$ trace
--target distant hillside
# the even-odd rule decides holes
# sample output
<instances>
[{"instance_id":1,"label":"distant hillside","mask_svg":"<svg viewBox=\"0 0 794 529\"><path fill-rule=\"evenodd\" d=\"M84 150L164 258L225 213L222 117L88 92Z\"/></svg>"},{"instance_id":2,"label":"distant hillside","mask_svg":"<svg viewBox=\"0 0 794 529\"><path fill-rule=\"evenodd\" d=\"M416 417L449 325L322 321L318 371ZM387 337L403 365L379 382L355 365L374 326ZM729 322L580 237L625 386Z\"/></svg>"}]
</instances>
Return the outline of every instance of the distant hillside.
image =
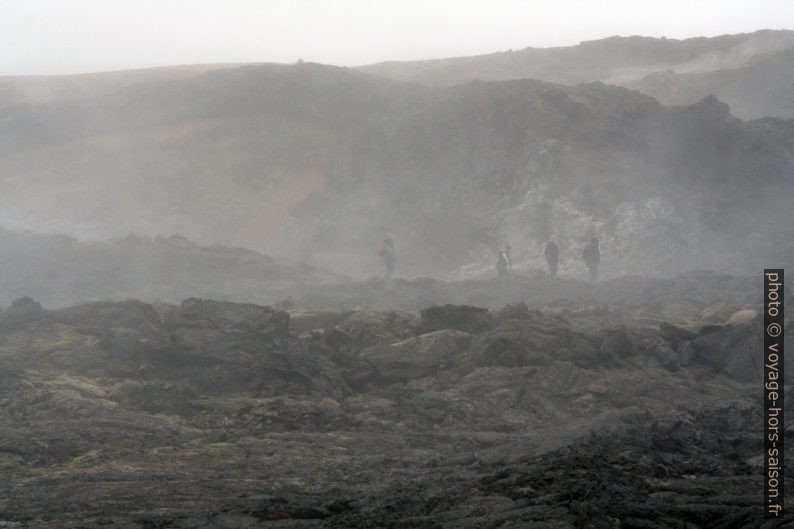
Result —
<instances>
[{"instance_id":1,"label":"distant hillside","mask_svg":"<svg viewBox=\"0 0 794 529\"><path fill-rule=\"evenodd\" d=\"M218 246L200 246L181 236L149 238L132 236L113 241L93 243L80 242L68 236L15 232L0 230L0 305L7 305L11 300L24 296L29 296L53 306L59 306L81 301L137 298L149 300L177 301L189 296L215 296L225 299L239 299L272 303L284 299L286 290L294 291L304 284L319 284L345 281L343 277L308 265L289 266L275 263L270 257L248 250Z\"/></svg>"},{"instance_id":2,"label":"distant hillside","mask_svg":"<svg viewBox=\"0 0 794 529\"><path fill-rule=\"evenodd\" d=\"M758 54L794 47L794 31L784 30L776 31L763 30L747 34L726 35L710 38L700 37L681 40L635 36L627 37L616 36L603 39L583 42L576 46L541 48L528 48L468 57L403 62L393 61L361 67L362 71L400 80L418 82L429 85L450 85L461 84L472 80L495 81L532 78L565 84L573 84L598 80L611 83L619 83L643 77L653 72L673 69L682 73L704 72L747 65Z\"/></svg>"},{"instance_id":3,"label":"distant hillside","mask_svg":"<svg viewBox=\"0 0 794 529\"><path fill-rule=\"evenodd\" d=\"M669 104L691 104L708 95L715 95L730 105L737 116L747 119L769 116L792 117L792 84L794 31L777 31L763 30L748 34L728 35L710 38L673 39L641 37L616 37L584 42L574 47L534 48L467 57L407 62L387 62L361 67L361 71L394 79L438 86L462 84L473 80L496 81L519 79L536 79L565 84L573 84L600 81L638 89Z\"/></svg>"},{"instance_id":4,"label":"distant hillside","mask_svg":"<svg viewBox=\"0 0 794 529\"><path fill-rule=\"evenodd\" d=\"M376 249L386 231L398 233L398 275L442 275L475 264L491 268L496 247L509 241L516 247L516 264L527 269L541 266L539 243L552 231L559 232L563 253L562 273L581 274L580 248L586 233L596 230L602 235L606 276L630 273L675 273L691 267L715 267L738 271L755 270L760 262L794 257L791 216L783 209L761 210L784 203L794 175L794 122L777 120L743 122L731 116L727 106L711 96L691 106L668 108L640 93L596 82L572 87L532 80L476 82L450 87L431 87L392 81L352 70L310 64L264 65L218 69L180 78L133 83L103 96L0 107L0 222L42 224L67 232L114 238L132 232L152 235L179 232L194 240L282 252L330 266L347 274L368 276L382 273Z\"/></svg>"},{"instance_id":5,"label":"distant hillside","mask_svg":"<svg viewBox=\"0 0 794 529\"><path fill-rule=\"evenodd\" d=\"M722 100L729 103L734 114L745 119L774 115L794 119L794 48L762 54L756 57L747 65L735 68L696 73L678 73L674 71L667 71L655 73L641 79L626 83L627 87L636 89L650 95L667 104L690 104L710 94L714 94Z\"/></svg>"},{"instance_id":6,"label":"distant hillside","mask_svg":"<svg viewBox=\"0 0 794 529\"><path fill-rule=\"evenodd\" d=\"M206 65L187 65L83 74L52 76L35 75L27 76L0 76L0 107L21 104L45 104L76 100L83 100L101 97L137 84L178 80L197 76L203 72L235 66L227 64L208 64Z\"/></svg>"}]
</instances>

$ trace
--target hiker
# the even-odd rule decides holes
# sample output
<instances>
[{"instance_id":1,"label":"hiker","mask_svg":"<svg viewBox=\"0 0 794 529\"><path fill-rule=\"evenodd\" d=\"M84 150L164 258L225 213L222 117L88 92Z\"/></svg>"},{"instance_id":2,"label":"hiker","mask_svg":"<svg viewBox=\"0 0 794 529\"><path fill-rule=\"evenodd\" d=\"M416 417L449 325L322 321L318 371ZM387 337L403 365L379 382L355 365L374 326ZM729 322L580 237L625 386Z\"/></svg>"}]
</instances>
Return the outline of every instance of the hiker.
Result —
<instances>
[{"instance_id":1,"label":"hiker","mask_svg":"<svg viewBox=\"0 0 794 529\"><path fill-rule=\"evenodd\" d=\"M511 275L512 269L512 263L510 253L512 249L511 245L506 245L504 249L499 254L496 265L497 272L499 277L506 277Z\"/></svg>"},{"instance_id":2,"label":"hiker","mask_svg":"<svg viewBox=\"0 0 794 529\"><path fill-rule=\"evenodd\" d=\"M384 277L385 281L390 279L394 270L396 258L395 259L394 238L394 234L389 233L383 242L380 250L378 253L383 259L386 266L386 272Z\"/></svg>"},{"instance_id":3,"label":"hiker","mask_svg":"<svg viewBox=\"0 0 794 529\"><path fill-rule=\"evenodd\" d=\"M600 257L599 242L597 237L593 236L588 244L586 244L583 250L582 255L590 274L590 281L595 283L597 278L597 269L600 262Z\"/></svg>"},{"instance_id":4,"label":"hiker","mask_svg":"<svg viewBox=\"0 0 794 529\"><path fill-rule=\"evenodd\" d=\"M559 251L559 247L556 242L556 234L551 234L546 244L544 251L545 257L548 264L550 274L552 278L556 278L558 266Z\"/></svg>"}]
</instances>

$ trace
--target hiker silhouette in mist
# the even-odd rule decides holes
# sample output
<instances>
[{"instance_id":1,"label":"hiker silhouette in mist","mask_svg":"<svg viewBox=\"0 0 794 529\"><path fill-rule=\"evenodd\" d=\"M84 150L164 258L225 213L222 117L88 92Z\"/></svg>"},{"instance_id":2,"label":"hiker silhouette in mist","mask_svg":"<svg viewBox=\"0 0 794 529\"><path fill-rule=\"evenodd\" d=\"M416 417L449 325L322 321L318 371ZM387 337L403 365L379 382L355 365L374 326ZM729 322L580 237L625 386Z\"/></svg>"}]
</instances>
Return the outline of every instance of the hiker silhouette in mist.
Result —
<instances>
[{"instance_id":1,"label":"hiker silhouette in mist","mask_svg":"<svg viewBox=\"0 0 794 529\"><path fill-rule=\"evenodd\" d=\"M599 241L597 237L593 236L590 241L585 246L582 253L582 256L589 271L591 282L595 283L597 279L597 271L600 260L600 256Z\"/></svg>"},{"instance_id":2,"label":"hiker silhouette in mist","mask_svg":"<svg viewBox=\"0 0 794 529\"><path fill-rule=\"evenodd\" d=\"M393 233L389 233L384 240L378 253L383 259L386 266L386 272L384 278L386 280L390 280L394 270L396 259L395 254L394 241L395 237Z\"/></svg>"},{"instance_id":3,"label":"hiker silhouette in mist","mask_svg":"<svg viewBox=\"0 0 794 529\"><path fill-rule=\"evenodd\" d=\"M552 278L556 278L558 266L559 252L559 247L556 242L556 234L551 234L545 246L544 253L549 269L550 274Z\"/></svg>"},{"instance_id":4,"label":"hiker silhouette in mist","mask_svg":"<svg viewBox=\"0 0 794 529\"><path fill-rule=\"evenodd\" d=\"M512 272L512 262L510 254L512 247L508 244L499 254L496 265L496 269L499 277L509 277Z\"/></svg>"}]
</instances>

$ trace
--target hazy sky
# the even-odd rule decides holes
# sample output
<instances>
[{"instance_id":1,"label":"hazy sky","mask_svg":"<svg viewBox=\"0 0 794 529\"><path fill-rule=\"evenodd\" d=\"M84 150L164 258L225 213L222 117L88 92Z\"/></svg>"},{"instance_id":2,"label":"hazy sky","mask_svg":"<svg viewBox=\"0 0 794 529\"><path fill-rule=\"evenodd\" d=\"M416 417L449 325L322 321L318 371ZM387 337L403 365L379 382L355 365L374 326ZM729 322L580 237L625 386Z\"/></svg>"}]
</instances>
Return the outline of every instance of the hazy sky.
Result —
<instances>
[{"instance_id":1,"label":"hazy sky","mask_svg":"<svg viewBox=\"0 0 794 529\"><path fill-rule=\"evenodd\" d=\"M234 62L293 62L298 59L341 65L359 65L385 60L409 60L474 54L533 46L573 45L581 41L613 35L642 35L681 38L794 27L794 0L558 0L554 1L482 0L313 0L0 0L0 75L72 73L191 63Z\"/></svg>"}]
</instances>

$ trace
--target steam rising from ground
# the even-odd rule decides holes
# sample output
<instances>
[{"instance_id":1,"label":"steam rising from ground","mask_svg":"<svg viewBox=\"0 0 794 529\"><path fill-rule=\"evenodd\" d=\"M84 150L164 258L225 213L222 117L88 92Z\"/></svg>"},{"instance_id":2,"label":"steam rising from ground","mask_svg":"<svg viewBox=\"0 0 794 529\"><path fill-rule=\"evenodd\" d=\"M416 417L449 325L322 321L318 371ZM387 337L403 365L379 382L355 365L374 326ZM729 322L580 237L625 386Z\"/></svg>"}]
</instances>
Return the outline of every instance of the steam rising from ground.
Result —
<instances>
[{"instance_id":1,"label":"steam rising from ground","mask_svg":"<svg viewBox=\"0 0 794 529\"><path fill-rule=\"evenodd\" d=\"M525 80L431 88L390 81L350 70L307 64L193 67L58 78L0 79L0 226L72 234L83 240L119 239L130 233L152 236L183 235L196 242L250 248L287 260L322 266L359 279L380 275L384 266L376 252L386 232L397 233L398 277L483 278L492 275L496 254L508 242L515 248L516 273L529 274L545 268L541 248L549 234L557 232L562 251L561 274L582 278L581 247L592 233L601 237L604 278L628 274L672 275L698 267L746 274L769 262L791 263L794 223L783 198L792 190L792 122L770 119L742 123L712 96L685 108L666 108L641 94L597 83L572 87ZM790 33L761 33L682 43L648 39L609 39L553 53L579 53L618 48L664 64L665 50L698 49L697 55L678 63L683 72L741 62L785 43ZM642 67L627 60L623 67L643 76Z\"/></svg>"}]
</instances>

